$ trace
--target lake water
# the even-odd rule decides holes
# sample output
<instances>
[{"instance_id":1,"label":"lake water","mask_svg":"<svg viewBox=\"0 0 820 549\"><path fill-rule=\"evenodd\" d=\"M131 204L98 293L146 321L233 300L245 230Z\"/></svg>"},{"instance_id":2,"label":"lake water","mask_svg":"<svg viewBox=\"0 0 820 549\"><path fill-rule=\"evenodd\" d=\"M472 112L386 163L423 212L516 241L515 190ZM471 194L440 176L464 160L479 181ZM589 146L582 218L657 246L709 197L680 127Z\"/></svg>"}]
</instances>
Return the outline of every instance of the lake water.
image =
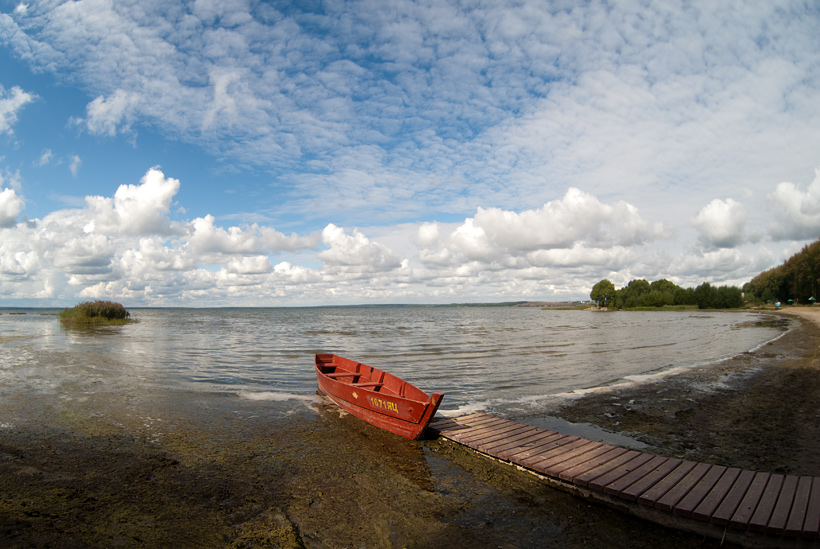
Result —
<instances>
[{"instance_id":1,"label":"lake water","mask_svg":"<svg viewBox=\"0 0 820 549\"><path fill-rule=\"evenodd\" d=\"M64 328L56 317L57 310L0 310L0 397L25 393L30 398L81 398L98 387L121 394L228 394L287 410L311 405L316 389L312 354L322 352L339 354L394 373L428 392L445 392L441 414L454 415L481 410L502 415L518 415L571 393L719 361L750 350L783 334L784 327L770 316L744 312L620 312L554 311L522 307L406 307L277 308L273 309L132 309L138 323L120 327L85 330Z\"/></svg>"},{"instance_id":2,"label":"lake water","mask_svg":"<svg viewBox=\"0 0 820 549\"><path fill-rule=\"evenodd\" d=\"M317 396L312 354L331 351L398 374L425 390L445 392L441 414L454 415L478 410L620 446L642 450L642 441L584 424L569 424L554 416L566 395L707 364L753 349L781 335L790 322L771 315L742 312L623 312L547 311L536 308L455 307L355 307L287 309L134 309L138 323L114 328L78 329L61 326L55 310L0 310L0 466L8 497L2 498L7 537L13 546L225 546L232 539L247 547L291 524L307 547L440 547L653 546L703 547L702 536L685 537L597 505L589 505L511 468L481 458L442 440L408 441L368 425Z\"/></svg>"}]
</instances>

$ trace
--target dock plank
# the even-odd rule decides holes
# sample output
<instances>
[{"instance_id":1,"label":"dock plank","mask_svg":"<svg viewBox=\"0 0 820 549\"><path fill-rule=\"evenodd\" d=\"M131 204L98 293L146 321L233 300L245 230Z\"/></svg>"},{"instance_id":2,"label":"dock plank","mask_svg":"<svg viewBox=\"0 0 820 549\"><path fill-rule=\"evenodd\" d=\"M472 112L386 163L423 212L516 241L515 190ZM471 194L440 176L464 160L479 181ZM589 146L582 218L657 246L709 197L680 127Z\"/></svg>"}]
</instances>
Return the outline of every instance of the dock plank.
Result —
<instances>
[{"instance_id":1,"label":"dock plank","mask_svg":"<svg viewBox=\"0 0 820 549\"><path fill-rule=\"evenodd\" d=\"M654 506L668 511L672 510L678 501L682 500L689 492L711 468L711 465L703 463L696 463L692 469L661 497L655 502Z\"/></svg>"},{"instance_id":2,"label":"dock plank","mask_svg":"<svg viewBox=\"0 0 820 549\"><path fill-rule=\"evenodd\" d=\"M680 463L683 460L667 458L660 456L652 456L649 460L639 465L633 470L620 477L602 485L605 493L622 497L628 500L634 500L646 490ZM590 485L597 485L602 481L598 479Z\"/></svg>"},{"instance_id":3,"label":"dock plank","mask_svg":"<svg viewBox=\"0 0 820 549\"><path fill-rule=\"evenodd\" d=\"M513 424L496 424L498 425L485 426L479 427L476 431L469 433L462 433L461 438L468 444L476 444L488 440L495 440L506 436L510 433L514 433L523 428L522 426Z\"/></svg>"},{"instance_id":4,"label":"dock plank","mask_svg":"<svg viewBox=\"0 0 820 549\"><path fill-rule=\"evenodd\" d=\"M742 470L728 492L710 518L710 522L724 526L728 525L730 520L738 508L754 478L755 472L747 470Z\"/></svg>"},{"instance_id":5,"label":"dock plank","mask_svg":"<svg viewBox=\"0 0 820 549\"><path fill-rule=\"evenodd\" d=\"M590 457L594 457L600 451L603 445L597 442L586 441L586 443L566 452L551 457L534 465L534 469L542 473L552 477L558 478L561 471L585 461Z\"/></svg>"},{"instance_id":6,"label":"dock plank","mask_svg":"<svg viewBox=\"0 0 820 549\"><path fill-rule=\"evenodd\" d=\"M777 501L783 481L784 476L780 474L772 474L764 490L757 507L749 523L748 527L750 530L763 532L768 524Z\"/></svg>"},{"instance_id":7,"label":"dock plank","mask_svg":"<svg viewBox=\"0 0 820 549\"><path fill-rule=\"evenodd\" d=\"M501 418L487 414L481 413L473 414L468 416L464 416L459 418L454 419L464 426L470 427L479 426L485 423L491 422L495 422Z\"/></svg>"},{"instance_id":8,"label":"dock plank","mask_svg":"<svg viewBox=\"0 0 820 549\"><path fill-rule=\"evenodd\" d=\"M528 430L527 426L515 425L514 425L496 429L492 436L486 437L479 439L475 439L475 444L481 444L483 447L494 443L499 444L499 441L508 441L510 438Z\"/></svg>"},{"instance_id":9,"label":"dock plank","mask_svg":"<svg viewBox=\"0 0 820 549\"><path fill-rule=\"evenodd\" d=\"M593 442L583 451L579 450L578 452L559 462L553 462L552 466L544 470L548 474L563 479L562 474L566 471L573 468L586 465L590 460L594 460L604 454L614 449L614 447L606 445L597 442Z\"/></svg>"},{"instance_id":10,"label":"dock plank","mask_svg":"<svg viewBox=\"0 0 820 549\"><path fill-rule=\"evenodd\" d=\"M450 418L443 418L441 419L437 419L433 421L429 424L428 428L435 432L439 434L455 429L466 428L466 426Z\"/></svg>"},{"instance_id":11,"label":"dock plank","mask_svg":"<svg viewBox=\"0 0 820 549\"><path fill-rule=\"evenodd\" d=\"M801 537L806 538L815 538L820 537L820 478L814 476L812 483L808 506L802 532Z\"/></svg>"},{"instance_id":12,"label":"dock plank","mask_svg":"<svg viewBox=\"0 0 820 549\"><path fill-rule=\"evenodd\" d=\"M451 422L455 422L461 425L467 425L471 421L477 418L492 417L488 414L480 413L476 413L454 418L442 418L440 421L437 417L434 422L441 421Z\"/></svg>"},{"instance_id":13,"label":"dock plank","mask_svg":"<svg viewBox=\"0 0 820 549\"><path fill-rule=\"evenodd\" d=\"M453 433L452 437L459 441L463 440L467 441L475 437L492 431L494 427L502 424L503 420L500 421L483 423L478 425L472 425L467 429L459 430Z\"/></svg>"},{"instance_id":14,"label":"dock plank","mask_svg":"<svg viewBox=\"0 0 820 549\"><path fill-rule=\"evenodd\" d=\"M457 431L469 429L474 427L469 423L469 419L463 418L445 418L441 419L437 419L428 426L441 435L448 436Z\"/></svg>"},{"instance_id":15,"label":"dock plank","mask_svg":"<svg viewBox=\"0 0 820 549\"><path fill-rule=\"evenodd\" d=\"M734 528L742 529L747 527L759 503L771 475L765 472L757 472L754 476L750 485L740 504L730 520L729 525Z\"/></svg>"},{"instance_id":16,"label":"dock plank","mask_svg":"<svg viewBox=\"0 0 820 549\"><path fill-rule=\"evenodd\" d=\"M807 513L812 484L812 478L807 476L801 476L799 479L794 500L789 516L784 533L789 536L798 537L802 535L804 525Z\"/></svg>"},{"instance_id":17,"label":"dock plank","mask_svg":"<svg viewBox=\"0 0 820 549\"><path fill-rule=\"evenodd\" d=\"M469 427L469 428L476 429L489 427L495 425L508 423L506 422L508 421L501 418L490 416L484 417L477 417L463 423Z\"/></svg>"},{"instance_id":18,"label":"dock plank","mask_svg":"<svg viewBox=\"0 0 820 549\"><path fill-rule=\"evenodd\" d=\"M681 461L679 465L662 478L657 481L653 486L640 495L637 500L641 503L652 506L659 500L693 469L698 464L688 461Z\"/></svg>"},{"instance_id":19,"label":"dock plank","mask_svg":"<svg viewBox=\"0 0 820 549\"><path fill-rule=\"evenodd\" d=\"M512 455L516 463L526 467L532 461L538 461L539 457L559 447L581 440L580 437L569 435L559 435L556 437L549 437L553 440L546 440L540 445L525 449L518 453Z\"/></svg>"},{"instance_id":20,"label":"dock plank","mask_svg":"<svg viewBox=\"0 0 820 549\"><path fill-rule=\"evenodd\" d=\"M592 474L596 478L618 465L635 457L639 452L630 451L624 448L614 447L610 447L609 450L572 468L566 470L561 473L560 477L565 480L569 480L576 484L583 486L588 484L587 478Z\"/></svg>"},{"instance_id":21,"label":"dock plank","mask_svg":"<svg viewBox=\"0 0 820 549\"><path fill-rule=\"evenodd\" d=\"M576 478L575 482L583 486L587 486L600 491L604 491L608 485L614 484L654 458L648 454L632 450L625 454L611 461Z\"/></svg>"},{"instance_id":22,"label":"dock plank","mask_svg":"<svg viewBox=\"0 0 820 549\"><path fill-rule=\"evenodd\" d=\"M550 431L544 431L536 436L530 437L526 440L520 441L506 448L501 448L497 449L495 455L500 458L511 461L519 456L522 457L525 453L537 450L543 446L569 436L564 434Z\"/></svg>"},{"instance_id":23,"label":"dock plank","mask_svg":"<svg viewBox=\"0 0 820 549\"><path fill-rule=\"evenodd\" d=\"M709 521L714 513L730 491L742 471L738 468L725 468L719 479L715 482L697 506L692 510L691 517L700 520Z\"/></svg>"},{"instance_id":24,"label":"dock plank","mask_svg":"<svg viewBox=\"0 0 820 549\"><path fill-rule=\"evenodd\" d=\"M556 433L549 435L545 434L545 436L527 443L518 445L512 448L498 452L498 457L518 463L524 458L538 453L556 443L563 440L570 441L579 438L561 433Z\"/></svg>"},{"instance_id":25,"label":"dock plank","mask_svg":"<svg viewBox=\"0 0 820 549\"><path fill-rule=\"evenodd\" d=\"M762 535L820 540L820 477L773 474L661 456L606 444L481 413L456 418L436 418L429 429L448 439L552 479L622 500L630 505L648 506L661 513L667 512L684 520L697 521L732 530L758 532Z\"/></svg>"},{"instance_id":26,"label":"dock plank","mask_svg":"<svg viewBox=\"0 0 820 549\"><path fill-rule=\"evenodd\" d=\"M779 534L784 532L786 527L790 511L794 502L798 481L798 477L794 475L788 475L784 477L779 494L771 515L765 529L768 533L775 533Z\"/></svg>"},{"instance_id":27,"label":"dock plank","mask_svg":"<svg viewBox=\"0 0 820 549\"><path fill-rule=\"evenodd\" d=\"M673 507L672 511L676 514L683 516L691 516L694 511L715 487L727 469L726 467L712 465L708 470Z\"/></svg>"},{"instance_id":28,"label":"dock plank","mask_svg":"<svg viewBox=\"0 0 820 549\"><path fill-rule=\"evenodd\" d=\"M515 447L519 447L524 444L537 439L543 438L546 433L554 434L558 434L553 431L544 431L536 427L532 427L531 430L520 433L502 442L500 441L496 444L486 446L486 451L499 454L504 451Z\"/></svg>"},{"instance_id":29,"label":"dock plank","mask_svg":"<svg viewBox=\"0 0 820 549\"><path fill-rule=\"evenodd\" d=\"M584 451L591 445L596 444L588 440L576 436L575 439L564 444L560 444L546 452L540 453L521 460L520 463L537 471L542 471L542 467L547 467L557 459L562 460L566 458L563 456L571 455L579 450Z\"/></svg>"}]
</instances>

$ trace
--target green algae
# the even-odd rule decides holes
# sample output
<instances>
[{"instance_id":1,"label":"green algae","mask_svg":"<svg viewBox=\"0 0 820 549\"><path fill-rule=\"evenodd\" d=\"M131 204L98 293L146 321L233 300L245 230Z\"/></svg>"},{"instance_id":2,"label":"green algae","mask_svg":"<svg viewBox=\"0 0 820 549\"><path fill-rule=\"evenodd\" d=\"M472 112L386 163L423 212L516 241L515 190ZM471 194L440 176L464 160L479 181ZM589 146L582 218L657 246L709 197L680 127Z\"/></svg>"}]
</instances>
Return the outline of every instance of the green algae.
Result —
<instances>
[{"instance_id":1,"label":"green algae","mask_svg":"<svg viewBox=\"0 0 820 549\"><path fill-rule=\"evenodd\" d=\"M497 463L446 441L409 441L380 430L320 402L300 412L280 415L270 406L224 394L197 395L177 392L142 392L136 384L127 392L99 383L80 398L39 399L22 396L0 400L0 417L6 418L0 432L0 535L7 547L53 546L70 547L331 547L608 547L611 540L636 547L710 547L703 540L639 521L555 489L528 474Z\"/></svg>"}]
</instances>

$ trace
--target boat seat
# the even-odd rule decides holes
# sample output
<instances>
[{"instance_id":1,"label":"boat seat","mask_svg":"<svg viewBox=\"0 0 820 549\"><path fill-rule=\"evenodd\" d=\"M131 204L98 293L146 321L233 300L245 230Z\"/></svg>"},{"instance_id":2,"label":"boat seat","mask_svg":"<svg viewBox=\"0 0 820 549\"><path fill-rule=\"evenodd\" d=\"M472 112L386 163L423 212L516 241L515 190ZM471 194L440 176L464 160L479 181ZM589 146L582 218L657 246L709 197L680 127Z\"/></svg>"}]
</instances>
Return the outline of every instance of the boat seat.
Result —
<instances>
[{"instance_id":1,"label":"boat seat","mask_svg":"<svg viewBox=\"0 0 820 549\"><path fill-rule=\"evenodd\" d=\"M383 386L383 383L373 382L367 382L363 383L353 383L352 385L355 387L379 387Z\"/></svg>"},{"instance_id":2,"label":"boat seat","mask_svg":"<svg viewBox=\"0 0 820 549\"><path fill-rule=\"evenodd\" d=\"M329 377L333 378L340 377L357 376L361 375L360 373L346 372L339 372L335 373L331 373L323 374Z\"/></svg>"}]
</instances>

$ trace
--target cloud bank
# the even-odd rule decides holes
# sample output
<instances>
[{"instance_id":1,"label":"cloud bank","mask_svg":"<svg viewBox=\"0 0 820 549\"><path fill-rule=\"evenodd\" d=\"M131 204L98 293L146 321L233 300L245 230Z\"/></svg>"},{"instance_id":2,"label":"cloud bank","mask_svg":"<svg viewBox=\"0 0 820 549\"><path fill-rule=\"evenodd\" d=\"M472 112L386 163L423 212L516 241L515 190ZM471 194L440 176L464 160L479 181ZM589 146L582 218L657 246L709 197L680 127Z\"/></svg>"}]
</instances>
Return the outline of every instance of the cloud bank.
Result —
<instances>
[{"instance_id":1,"label":"cloud bank","mask_svg":"<svg viewBox=\"0 0 820 549\"><path fill-rule=\"evenodd\" d=\"M281 304L583 298L601 277L623 286L632 278L669 278L682 285L744 282L820 236L820 55L817 7L800 0L753 4L698 1L684 3L588 2L581 4L484 2L330 1L307 5L238 1L156 2L60 1L19 5L0 15L0 45L16 64L0 76L0 300L62 303L86 297L110 297L141 304ZM113 159L136 159L128 172Z\"/></svg>"},{"instance_id":2,"label":"cloud bank","mask_svg":"<svg viewBox=\"0 0 820 549\"><path fill-rule=\"evenodd\" d=\"M688 251L671 260L655 247L672 237L666 226L648 224L634 206L620 201L608 204L576 188L534 210L515 211L479 207L473 216L456 223L420 223L403 226L399 233L375 229L373 238L364 229L326 225L322 231L308 234L286 234L259 224L219 227L212 216L173 220L171 209L182 182L152 167L137 184L122 184L111 197L87 196L83 208L57 210L42 219L15 221L21 207L12 189L0 191L0 279L3 299L35 297L46 304L93 298L119 299L134 305L253 305L351 303L363 300L381 302L437 302L470 298L494 301L549 296L556 299L585 297L602 272L617 280L627 281L636 267L687 282L703 272L733 274L740 266L755 269L754 261L772 261L769 251L751 260L728 246L740 237L745 219L742 206L731 200L715 200L705 206L693 221L710 245L709 251ZM819 183L816 179L805 192L787 182L776 187L789 205L796 194L808 210L796 223L780 229L820 230L820 220L810 197Z\"/></svg>"}]
</instances>

